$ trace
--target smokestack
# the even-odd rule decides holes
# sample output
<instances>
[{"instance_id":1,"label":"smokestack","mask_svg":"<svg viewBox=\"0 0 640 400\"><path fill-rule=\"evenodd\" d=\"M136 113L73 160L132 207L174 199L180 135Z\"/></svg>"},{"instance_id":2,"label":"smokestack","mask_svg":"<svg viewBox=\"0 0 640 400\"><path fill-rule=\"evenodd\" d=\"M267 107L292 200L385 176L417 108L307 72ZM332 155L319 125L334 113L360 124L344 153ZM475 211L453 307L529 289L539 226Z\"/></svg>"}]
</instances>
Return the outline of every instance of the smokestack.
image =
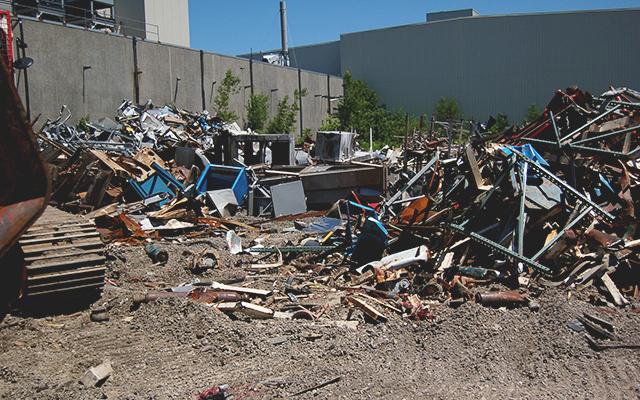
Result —
<instances>
[{"instance_id":1,"label":"smokestack","mask_svg":"<svg viewBox=\"0 0 640 400\"><path fill-rule=\"evenodd\" d=\"M287 66L289 65L289 55L287 35L287 22L286 5L285 0L280 0L280 7L281 29L281 36L282 48L281 52L283 64Z\"/></svg>"}]
</instances>

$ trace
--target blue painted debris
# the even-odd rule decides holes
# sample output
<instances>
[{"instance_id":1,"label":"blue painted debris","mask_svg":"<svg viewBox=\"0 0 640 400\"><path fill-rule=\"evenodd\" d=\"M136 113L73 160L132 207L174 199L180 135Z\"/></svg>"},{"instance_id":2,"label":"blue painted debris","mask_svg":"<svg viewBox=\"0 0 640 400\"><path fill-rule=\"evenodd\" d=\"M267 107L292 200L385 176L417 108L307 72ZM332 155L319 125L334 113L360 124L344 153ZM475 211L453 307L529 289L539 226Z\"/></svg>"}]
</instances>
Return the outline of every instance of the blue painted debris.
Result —
<instances>
[{"instance_id":1,"label":"blue painted debris","mask_svg":"<svg viewBox=\"0 0 640 400\"><path fill-rule=\"evenodd\" d=\"M243 204L249 192L248 178L244 167L238 167L209 164L205 168L196 185L196 189L198 193L202 194L209 191L224 189L231 189L235 195L238 206Z\"/></svg>"},{"instance_id":2,"label":"blue painted debris","mask_svg":"<svg viewBox=\"0 0 640 400\"><path fill-rule=\"evenodd\" d=\"M512 148L518 151L541 166L548 167L550 166L546 160L539 154L531 144L525 144L521 146L505 146L500 149L509 157L512 153L511 148Z\"/></svg>"},{"instance_id":3,"label":"blue painted debris","mask_svg":"<svg viewBox=\"0 0 640 400\"><path fill-rule=\"evenodd\" d=\"M158 203L158 206L162 206L177 196L178 192L181 192L185 190L183 184L179 181L168 171L163 168L158 164L154 162L151 166L155 171L153 174L143 181L139 182L134 179L129 179L128 181L129 185L139 197L143 200L147 199L156 195L160 195L165 198Z\"/></svg>"}]
</instances>

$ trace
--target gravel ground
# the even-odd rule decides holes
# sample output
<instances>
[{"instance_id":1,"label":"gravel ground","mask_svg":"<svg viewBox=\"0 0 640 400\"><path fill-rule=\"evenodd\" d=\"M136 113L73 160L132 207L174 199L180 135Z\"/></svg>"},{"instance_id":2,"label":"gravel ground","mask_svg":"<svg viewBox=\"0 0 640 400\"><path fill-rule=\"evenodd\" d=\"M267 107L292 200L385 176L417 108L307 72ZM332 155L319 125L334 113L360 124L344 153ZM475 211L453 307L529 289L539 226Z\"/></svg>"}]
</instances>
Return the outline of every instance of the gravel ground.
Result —
<instances>
[{"instance_id":1,"label":"gravel ground","mask_svg":"<svg viewBox=\"0 0 640 400\"><path fill-rule=\"evenodd\" d=\"M89 310L44 317L9 315L0 324L0 399L194 399L201 390L220 384L229 384L236 399L294 398L299 399L379 399L460 398L499 399L640 398L640 349L617 349L595 352L587 345L583 334L571 331L565 324L587 310L613 322L622 342L640 342L640 316L635 309L622 310L597 307L587 302L587 294L569 296L567 291L548 289L540 296L541 310L535 313L525 307L511 310L486 308L470 302L454 309L441 304L433 306L434 321L414 322L392 314L387 324L369 324L358 311L353 315L358 327L347 327L336 320L346 318L346 309L339 305L339 294L331 291L319 294L332 308L325 318L314 321L294 320L253 320L242 318L233 320L209 306L182 299L166 299L132 308L132 293L179 285L194 280L228 280L244 276L243 266L252 260L251 255L230 256L224 237L214 237L192 244L163 242L171 257L166 266L154 265L141 247L111 246L109 268L111 282L102 298L92 306L110 306L108 322L91 322ZM88 388L77 382L88 368L111 360L114 374L100 388ZM219 253L218 266L195 277L187 267L194 252L214 249ZM264 239L267 244L284 244L285 240L277 234ZM325 387L295 396L300 391L337 378ZM273 287L272 279L251 283L255 287ZM294 233L286 237L295 241L302 237ZM254 235L242 240L247 247Z\"/></svg>"}]
</instances>

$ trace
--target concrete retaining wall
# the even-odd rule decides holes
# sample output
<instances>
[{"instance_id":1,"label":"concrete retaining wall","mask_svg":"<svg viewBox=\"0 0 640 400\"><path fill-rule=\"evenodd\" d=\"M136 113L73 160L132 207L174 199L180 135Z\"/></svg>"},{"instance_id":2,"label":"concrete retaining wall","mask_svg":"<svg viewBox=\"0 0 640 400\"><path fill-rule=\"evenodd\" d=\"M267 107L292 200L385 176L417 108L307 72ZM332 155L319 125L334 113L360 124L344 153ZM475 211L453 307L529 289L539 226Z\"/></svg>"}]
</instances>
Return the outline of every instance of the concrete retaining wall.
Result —
<instances>
[{"instance_id":1,"label":"concrete retaining wall","mask_svg":"<svg viewBox=\"0 0 640 400\"><path fill-rule=\"evenodd\" d=\"M326 117L328 105L327 96L338 97L342 95L342 78L293 69L254 61L252 68L249 60L209 53L191 49L143 41L121 36L95 32L49 23L24 20L24 41L28 44L27 53L35 62L28 72L31 118L41 115L37 127L48 118L56 118L61 105L66 104L74 115L73 122L85 116L95 119L106 116L112 117L123 99L135 99L137 91L140 103L150 99L156 104L175 103L178 107L193 111L205 109L215 113L212 102L228 68L241 79L240 92L231 98L231 108L239 117L239 124L244 125L246 118L246 107L251 93L251 68L253 71L253 93L265 93L270 99L270 114L275 114L278 102L287 94L291 100L300 83L309 93L303 100L303 127L316 131ZM17 73L16 78L17 85L26 103L24 73ZM136 92L136 58L137 62L138 89ZM300 134L299 120L295 133Z\"/></svg>"}]
</instances>

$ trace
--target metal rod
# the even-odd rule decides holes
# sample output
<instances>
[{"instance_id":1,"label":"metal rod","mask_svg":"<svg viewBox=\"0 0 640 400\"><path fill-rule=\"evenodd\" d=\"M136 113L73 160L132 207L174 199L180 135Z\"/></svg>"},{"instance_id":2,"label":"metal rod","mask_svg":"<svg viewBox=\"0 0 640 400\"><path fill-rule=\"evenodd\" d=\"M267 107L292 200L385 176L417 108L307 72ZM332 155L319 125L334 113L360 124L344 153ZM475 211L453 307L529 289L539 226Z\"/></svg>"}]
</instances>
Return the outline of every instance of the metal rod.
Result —
<instances>
[{"instance_id":1,"label":"metal rod","mask_svg":"<svg viewBox=\"0 0 640 400\"><path fill-rule=\"evenodd\" d=\"M506 256L510 257L530 266L537 271L544 274L549 275L551 274L551 270L547 267L540 264L534 260L527 258L505 247L482 236L474 232L467 231L461 226L453 224L447 224L446 226L458 232L467 236L476 242L489 247Z\"/></svg>"},{"instance_id":2,"label":"metal rod","mask_svg":"<svg viewBox=\"0 0 640 400\"><path fill-rule=\"evenodd\" d=\"M331 78L330 74L327 74L327 114L331 115L331 85L330 78Z\"/></svg>"},{"instance_id":3,"label":"metal rod","mask_svg":"<svg viewBox=\"0 0 640 400\"><path fill-rule=\"evenodd\" d=\"M202 111L206 110L206 97L205 90L204 69L204 51L200 49L200 75L201 91Z\"/></svg>"},{"instance_id":4,"label":"metal rod","mask_svg":"<svg viewBox=\"0 0 640 400\"><path fill-rule=\"evenodd\" d=\"M563 138L561 139L561 143L564 143L571 139L575 136L579 134L582 130L588 127L598 121L602 119L606 116L619 109L621 106L618 105L602 114L590 121L585 124Z\"/></svg>"},{"instance_id":5,"label":"metal rod","mask_svg":"<svg viewBox=\"0 0 640 400\"><path fill-rule=\"evenodd\" d=\"M177 100L177 98L179 87L179 83L181 80L181 78L180 77L176 77L176 83L173 102L175 104Z\"/></svg>"},{"instance_id":6,"label":"metal rod","mask_svg":"<svg viewBox=\"0 0 640 400\"><path fill-rule=\"evenodd\" d=\"M543 167L539 165L512 147L509 148L516 156L529 164L533 170L546 176L553 183L562 188L565 189L566 193L582 201L583 203L591 205L596 213L603 217L608 222L613 222L614 216L592 201L587 197Z\"/></svg>"},{"instance_id":7,"label":"metal rod","mask_svg":"<svg viewBox=\"0 0 640 400\"><path fill-rule=\"evenodd\" d=\"M252 99L254 95L254 84L253 65L253 53L251 48L250 53L249 63L250 83L250 92Z\"/></svg>"},{"instance_id":8,"label":"metal rod","mask_svg":"<svg viewBox=\"0 0 640 400\"><path fill-rule=\"evenodd\" d=\"M138 62L137 43L137 38L133 36L132 41L133 50L134 72L134 95L136 104L140 104L140 87L139 76L140 74Z\"/></svg>"},{"instance_id":9,"label":"metal rod","mask_svg":"<svg viewBox=\"0 0 640 400\"><path fill-rule=\"evenodd\" d=\"M384 214L388 205L392 205L395 202L401 197L403 192L407 190L415 184L420 177L421 177L429 170L435 165L439 158L439 152L436 151L436 153L426 166L419 171L415 176L410 179L403 189L395 193L388 201L384 202L383 208L380 214Z\"/></svg>"},{"instance_id":10,"label":"metal rod","mask_svg":"<svg viewBox=\"0 0 640 400\"><path fill-rule=\"evenodd\" d=\"M561 232L560 232L551 240L540 249L531 259L535 261L545 253L564 235L567 230L571 229L582 219L591 212L593 208L592 206L589 206L573 220L565 226Z\"/></svg>"},{"instance_id":11,"label":"metal rod","mask_svg":"<svg viewBox=\"0 0 640 400\"><path fill-rule=\"evenodd\" d=\"M303 127L303 103L302 99L303 95L302 90L302 84L301 79L302 73L300 68L298 68L298 95L299 107L300 137L304 136L303 135L304 128Z\"/></svg>"},{"instance_id":12,"label":"metal rod","mask_svg":"<svg viewBox=\"0 0 640 400\"><path fill-rule=\"evenodd\" d=\"M406 113L405 118L405 127L403 148L403 171L406 171L408 167L408 142L409 120L409 115L410 114Z\"/></svg>"},{"instance_id":13,"label":"metal rod","mask_svg":"<svg viewBox=\"0 0 640 400\"><path fill-rule=\"evenodd\" d=\"M521 168L521 192L520 207L518 221L518 252L520 255L524 255L524 235L526 215L525 210L526 194L527 176L528 168L528 164L524 163Z\"/></svg>"},{"instance_id":14,"label":"metal rod","mask_svg":"<svg viewBox=\"0 0 640 400\"><path fill-rule=\"evenodd\" d=\"M559 132L555 119L555 117L552 111L549 111L549 116L551 123L556 139L558 147L559 148L561 148L561 141Z\"/></svg>"},{"instance_id":15,"label":"metal rod","mask_svg":"<svg viewBox=\"0 0 640 400\"><path fill-rule=\"evenodd\" d=\"M640 146L634 150L627 153L603 149L595 148L584 146L579 146L570 144L568 149L574 150L580 152L580 151L585 152L591 153L600 154L604 156L610 156L619 157L630 158L636 153L637 153L640 148Z\"/></svg>"},{"instance_id":16,"label":"metal rod","mask_svg":"<svg viewBox=\"0 0 640 400\"><path fill-rule=\"evenodd\" d=\"M629 132L640 129L640 125L638 125L631 127L627 128L617 131L611 132L597 136L581 140L574 142L571 143L572 145L576 145L592 141L600 140L609 137Z\"/></svg>"}]
</instances>

